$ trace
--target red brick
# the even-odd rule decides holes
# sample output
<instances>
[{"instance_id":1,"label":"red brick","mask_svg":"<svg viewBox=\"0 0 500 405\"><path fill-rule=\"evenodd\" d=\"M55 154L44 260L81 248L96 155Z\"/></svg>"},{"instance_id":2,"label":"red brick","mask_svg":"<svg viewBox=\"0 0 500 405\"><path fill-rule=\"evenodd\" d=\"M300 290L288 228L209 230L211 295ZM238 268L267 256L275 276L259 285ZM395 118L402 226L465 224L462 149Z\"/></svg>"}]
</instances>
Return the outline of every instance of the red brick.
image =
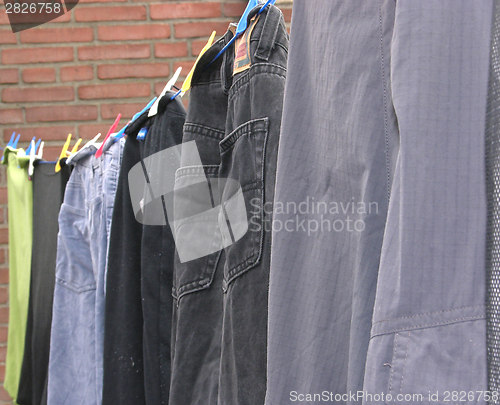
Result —
<instances>
[{"instance_id":1,"label":"red brick","mask_svg":"<svg viewBox=\"0 0 500 405\"><path fill-rule=\"evenodd\" d=\"M189 101L189 99L188 98L184 98L183 97L182 102L186 110L188 109Z\"/></svg>"},{"instance_id":2,"label":"red brick","mask_svg":"<svg viewBox=\"0 0 500 405\"><path fill-rule=\"evenodd\" d=\"M5 187L0 187L0 204L7 204L8 200L7 188ZM0 263L3 263L1 260ZM0 250L1 251L3 252L3 250ZM10 140L10 137L9 138Z\"/></svg>"},{"instance_id":3,"label":"red brick","mask_svg":"<svg viewBox=\"0 0 500 405\"><path fill-rule=\"evenodd\" d=\"M201 51L206 44L208 42L205 40L199 40L195 41L192 41L191 46L191 54L194 56L198 56Z\"/></svg>"},{"instance_id":4,"label":"red brick","mask_svg":"<svg viewBox=\"0 0 500 405\"><path fill-rule=\"evenodd\" d=\"M16 69L1 69L0 72L0 83L4 84L9 83L17 83L19 79L18 70Z\"/></svg>"},{"instance_id":5,"label":"red brick","mask_svg":"<svg viewBox=\"0 0 500 405\"><path fill-rule=\"evenodd\" d=\"M70 101L74 99L74 89L70 86L62 86L58 87L28 88L7 88L2 91L2 102L29 102L52 101Z\"/></svg>"},{"instance_id":6,"label":"red brick","mask_svg":"<svg viewBox=\"0 0 500 405\"><path fill-rule=\"evenodd\" d=\"M60 70L60 77L62 82L75 81L82 81L89 80L93 79L94 75L93 74L93 70L92 66L70 66L68 67L62 67Z\"/></svg>"},{"instance_id":7,"label":"red brick","mask_svg":"<svg viewBox=\"0 0 500 405\"><path fill-rule=\"evenodd\" d=\"M11 398L10 396L5 390L2 385L2 387L0 387L0 400L5 401L9 401L6 403L10 404L11 402Z\"/></svg>"},{"instance_id":8,"label":"red brick","mask_svg":"<svg viewBox=\"0 0 500 405\"><path fill-rule=\"evenodd\" d=\"M55 68L27 68L22 71L22 77L24 82L27 83L54 82L55 82Z\"/></svg>"},{"instance_id":9,"label":"red brick","mask_svg":"<svg viewBox=\"0 0 500 405\"><path fill-rule=\"evenodd\" d=\"M5 375L5 366L0 366L0 381L4 381Z\"/></svg>"},{"instance_id":10,"label":"red brick","mask_svg":"<svg viewBox=\"0 0 500 405\"><path fill-rule=\"evenodd\" d=\"M177 4L152 4L150 7L150 15L152 19L172 19L195 18L206 18L221 17L221 7L220 2L198 3L191 3L193 2L186 3L182 2Z\"/></svg>"},{"instance_id":11,"label":"red brick","mask_svg":"<svg viewBox=\"0 0 500 405\"><path fill-rule=\"evenodd\" d=\"M73 48L69 47L60 47L58 48L36 48L14 49L6 49L2 51L2 64L21 64L32 63L55 62L73 61Z\"/></svg>"},{"instance_id":12,"label":"red brick","mask_svg":"<svg viewBox=\"0 0 500 405\"><path fill-rule=\"evenodd\" d=\"M157 39L170 38L170 26L163 24L151 24L149 25L136 25L114 26L106 26L98 27L98 34L99 40L105 41L128 40L138 40Z\"/></svg>"},{"instance_id":13,"label":"red brick","mask_svg":"<svg viewBox=\"0 0 500 405\"><path fill-rule=\"evenodd\" d=\"M5 263L5 251L4 249L0 249L0 263ZM5 188L1 189L6 191L1 193L6 195L4 196L2 196L2 200L5 200L5 205L7 202L7 189ZM0 270L0 284L5 284L5 281L2 281L2 276L4 280L5 279L4 275L1 272L1 268ZM3 216L4 212L3 209L1 210L0 210L2 218L3 220Z\"/></svg>"},{"instance_id":14,"label":"red brick","mask_svg":"<svg viewBox=\"0 0 500 405\"><path fill-rule=\"evenodd\" d=\"M4 287L0 287L0 304L4 304L8 302L8 288ZM5 340L3 334L5 329L6 332L6 328L1 328L0 329L0 342L5 342L6 340L6 334L5 336ZM5 229L7 228L3 228L1 229Z\"/></svg>"},{"instance_id":15,"label":"red brick","mask_svg":"<svg viewBox=\"0 0 500 405\"><path fill-rule=\"evenodd\" d=\"M99 133L102 135L100 139L102 140L107 133L112 124L113 123L107 124L83 124L78 126L78 137L85 139L91 139ZM117 117L112 117L115 118Z\"/></svg>"},{"instance_id":16,"label":"red brick","mask_svg":"<svg viewBox=\"0 0 500 405\"><path fill-rule=\"evenodd\" d=\"M9 124L22 123L23 121L23 117L22 110L20 109L0 109L0 124ZM10 135L9 138L10 140Z\"/></svg>"},{"instance_id":17,"label":"red brick","mask_svg":"<svg viewBox=\"0 0 500 405\"><path fill-rule=\"evenodd\" d=\"M189 73L193 66L195 62L193 59L192 61L188 61L178 62L174 64L174 71L175 71L180 67L182 67L182 70L181 75L185 77Z\"/></svg>"},{"instance_id":18,"label":"red brick","mask_svg":"<svg viewBox=\"0 0 500 405\"><path fill-rule=\"evenodd\" d=\"M5 362L6 358L6 352L7 346L1 346L0 349L0 362L3 363ZM5 400L4 397L5 389L4 391L2 386L0 389L0 400ZM7 307L6 309L8 309Z\"/></svg>"},{"instance_id":19,"label":"red brick","mask_svg":"<svg viewBox=\"0 0 500 405\"><path fill-rule=\"evenodd\" d=\"M11 31L2 29L1 31L0 29L0 44L15 44L17 43L17 39L15 34Z\"/></svg>"},{"instance_id":20,"label":"red brick","mask_svg":"<svg viewBox=\"0 0 500 405\"><path fill-rule=\"evenodd\" d=\"M10 22L6 13L2 12L0 12L0 24L10 24Z\"/></svg>"},{"instance_id":21,"label":"red brick","mask_svg":"<svg viewBox=\"0 0 500 405\"><path fill-rule=\"evenodd\" d=\"M225 3L223 4L223 8L224 16L231 17L241 17L246 7L247 3L239 2L235 2L237 3Z\"/></svg>"},{"instance_id":22,"label":"red brick","mask_svg":"<svg viewBox=\"0 0 500 405\"><path fill-rule=\"evenodd\" d=\"M286 22L288 23L291 22L292 14L292 8L281 8L281 10L283 13L285 21Z\"/></svg>"},{"instance_id":23,"label":"red brick","mask_svg":"<svg viewBox=\"0 0 500 405\"><path fill-rule=\"evenodd\" d=\"M209 36L214 30L220 35L225 33L229 25L229 22L194 22L190 23L181 23L175 24L175 38L188 38Z\"/></svg>"},{"instance_id":24,"label":"red brick","mask_svg":"<svg viewBox=\"0 0 500 405\"><path fill-rule=\"evenodd\" d=\"M134 78L169 77L169 63L145 63L143 64L125 64L103 65L98 66L98 78L101 79Z\"/></svg>"},{"instance_id":25,"label":"red brick","mask_svg":"<svg viewBox=\"0 0 500 405\"><path fill-rule=\"evenodd\" d=\"M155 83L154 88L154 94L157 96L159 96L163 90L166 84L166 82L164 81L159 82ZM176 87L180 89L182 85L184 80L178 80L175 84ZM181 76L182 76L183 72L185 77L186 76L188 72L184 72L185 71L181 72ZM172 91L178 91L174 88L172 88Z\"/></svg>"},{"instance_id":26,"label":"red brick","mask_svg":"<svg viewBox=\"0 0 500 405\"><path fill-rule=\"evenodd\" d=\"M22 43L51 43L74 42L87 42L93 40L93 29L88 27L84 27L80 28L63 28L31 29L20 32L20 39Z\"/></svg>"},{"instance_id":27,"label":"red brick","mask_svg":"<svg viewBox=\"0 0 500 405\"><path fill-rule=\"evenodd\" d=\"M9 315L9 309L6 307L1 307L0 310L0 323L8 323Z\"/></svg>"},{"instance_id":28,"label":"red brick","mask_svg":"<svg viewBox=\"0 0 500 405\"><path fill-rule=\"evenodd\" d=\"M118 59L126 59L149 58L150 54L150 46L147 44L137 44L133 45L111 45L87 47L78 47L78 56L79 60L95 60Z\"/></svg>"},{"instance_id":29,"label":"red brick","mask_svg":"<svg viewBox=\"0 0 500 405\"><path fill-rule=\"evenodd\" d=\"M2 209L0 209L0 223L5 223L4 219L5 221L4 210ZM2 254L0 254L0 263L2 263Z\"/></svg>"},{"instance_id":30,"label":"red brick","mask_svg":"<svg viewBox=\"0 0 500 405\"><path fill-rule=\"evenodd\" d=\"M66 13L62 15L51 21L49 22L52 23L58 23L67 22L71 20L71 14L73 13Z\"/></svg>"},{"instance_id":31,"label":"red brick","mask_svg":"<svg viewBox=\"0 0 500 405\"><path fill-rule=\"evenodd\" d=\"M117 7L98 7L78 8L74 10L75 21L81 22L102 21L119 21L142 20L146 20L146 10L145 6L121 6Z\"/></svg>"},{"instance_id":32,"label":"red brick","mask_svg":"<svg viewBox=\"0 0 500 405\"><path fill-rule=\"evenodd\" d=\"M119 104L114 103L110 104L101 104L101 117L104 119L115 119L118 114L122 114L122 118L127 119L132 118L134 114L140 111L144 108L146 103L129 103Z\"/></svg>"},{"instance_id":33,"label":"red brick","mask_svg":"<svg viewBox=\"0 0 500 405\"><path fill-rule=\"evenodd\" d=\"M150 83L126 83L124 84L115 84L91 85L79 86L78 93L80 99L92 99L123 98L144 97L150 96Z\"/></svg>"},{"instance_id":34,"label":"red brick","mask_svg":"<svg viewBox=\"0 0 500 405\"><path fill-rule=\"evenodd\" d=\"M12 132L21 133L20 142L28 142L34 137L40 138L45 141L58 140L66 140L67 135L70 133L75 133L75 127L70 125L64 125L60 126L38 126L34 127L14 128L8 128L4 129L3 134L5 142L8 142L12 133Z\"/></svg>"},{"instance_id":35,"label":"red brick","mask_svg":"<svg viewBox=\"0 0 500 405\"><path fill-rule=\"evenodd\" d=\"M8 243L8 228L0 228L0 243Z\"/></svg>"},{"instance_id":36,"label":"red brick","mask_svg":"<svg viewBox=\"0 0 500 405\"><path fill-rule=\"evenodd\" d=\"M61 152L62 148L62 146L46 146L44 147L43 156L44 160L49 161L57 161Z\"/></svg>"},{"instance_id":37,"label":"red brick","mask_svg":"<svg viewBox=\"0 0 500 405\"><path fill-rule=\"evenodd\" d=\"M1 268L0 271L0 283L3 284L8 284L9 280L9 269L7 268Z\"/></svg>"},{"instance_id":38,"label":"red brick","mask_svg":"<svg viewBox=\"0 0 500 405\"><path fill-rule=\"evenodd\" d=\"M71 106L60 106L38 107L26 108L26 118L27 122L35 122L68 121L91 120L97 119L97 107L92 105L75 105Z\"/></svg>"},{"instance_id":39,"label":"red brick","mask_svg":"<svg viewBox=\"0 0 500 405\"><path fill-rule=\"evenodd\" d=\"M187 46L186 42L177 42L173 43L155 43L155 57L160 58L183 57L188 55Z\"/></svg>"}]
</instances>

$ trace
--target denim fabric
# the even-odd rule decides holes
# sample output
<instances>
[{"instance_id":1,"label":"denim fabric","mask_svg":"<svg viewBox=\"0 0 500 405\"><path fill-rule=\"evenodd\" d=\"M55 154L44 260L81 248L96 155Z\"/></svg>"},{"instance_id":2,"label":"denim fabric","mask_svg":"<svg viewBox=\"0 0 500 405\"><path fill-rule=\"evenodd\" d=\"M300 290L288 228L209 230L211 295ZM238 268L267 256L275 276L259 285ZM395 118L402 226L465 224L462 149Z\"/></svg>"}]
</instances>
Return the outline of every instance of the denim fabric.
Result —
<instances>
[{"instance_id":1,"label":"denim fabric","mask_svg":"<svg viewBox=\"0 0 500 405\"><path fill-rule=\"evenodd\" d=\"M161 405L168 404L169 399L171 358L171 328L173 305L172 293L175 246L170 226L166 225L143 225L141 249L141 289L143 320L144 379L146 400L147 405ZM140 143L142 151L141 158L146 158L156 153L181 143L186 112L180 98L170 100L174 93L168 91L160 101L157 115L146 124L149 128L145 141ZM156 176L153 171L149 176Z\"/></svg>"},{"instance_id":2,"label":"denim fabric","mask_svg":"<svg viewBox=\"0 0 500 405\"><path fill-rule=\"evenodd\" d=\"M270 246L270 218L272 213L263 213L264 203L273 202L276 164L286 71L288 39L282 12L270 5L260 16L252 30L249 43L250 67L233 75L235 45L231 46L209 69L203 68L233 36L233 27L203 55L194 73L189 107L184 130L183 142L196 141L203 167L184 167L176 173L176 185L188 183L189 176L204 174L209 180L219 179L218 194L214 197L213 205L230 200L234 191L233 183L225 179L235 179L242 189L248 222L256 225L255 229L250 228L244 236L220 251L198 259L182 263L176 258L173 294L175 299L173 336L172 343L173 353L171 405L184 404L253 405L263 404L266 386L267 305ZM180 227L177 236L187 240L193 236L181 234L190 231ZM250 12L249 21L258 13L260 6ZM183 207L175 206L176 215Z\"/></svg>"},{"instance_id":3,"label":"denim fabric","mask_svg":"<svg viewBox=\"0 0 500 405\"><path fill-rule=\"evenodd\" d=\"M224 261L223 251L181 264L177 253L175 258L173 288L174 305L172 327L172 373L170 393L170 405L217 405L222 331L222 268ZM231 55L228 51L205 71L203 69L232 37L232 32L228 31L225 36L215 43L201 58L193 76L189 107L184 128L183 143L195 140L203 166L188 168L202 174L204 171L208 179L217 178L220 163L219 142L223 139L227 107L227 97L221 84L221 66L229 64ZM177 174L176 181L181 182L185 176L190 174L188 169L181 169ZM184 237L178 233L176 237Z\"/></svg>"},{"instance_id":4,"label":"denim fabric","mask_svg":"<svg viewBox=\"0 0 500 405\"><path fill-rule=\"evenodd\" d=\"M105 303L104 281L107 264L109 238L114 201L124 141L123 139L113 144L99 159L94 155L86 156L79 160L75 159L75 167L67 184L64 199L59 216L58 249L56 267L56 283L54 295L49 366L48 391L48 405L100 405L102 400L104 319Z\"/></svg>"},{"instance_id":5,"label":"denim fabric","mask_svg":"<svg viewBox=\"0 0 500 405\"><path fill-rule=\"evenodd\" d=\"M145 117L140 117L127 131L127 138L125 143L115 199L113 212L108 259L110 264L108 268L106 283L106 300L104 334L103 389L103 404L110 405L146 405L143 354L143 322L141 291L141 242L143 226L135 219L130 196L128 177L129 170L141 160L140 143L135 139Z\"/></svg>"},{"instance_id":6,"label":"denim fabric","mask_svg":"<svg viewBox=\"0 0 500 405\"><path fill-rule=\"evenodd\" d=\"M233 69L224 72L228 88L228 112L225 130L225 137L220 143L221 163L218 177L223 179L230 178L238 181L243 191L249 226L247 233L239 240L225 248L225 262L222 288L224 292L223 327L219 397L218 405L254 405L265 404L266 382L268 290L271 247L271 227L272 211L263 209L274 201L277 156L280 133L288 51L288 35L282 13L276 6L270 6L260 14L250 37L250 49L251 67L245 71L233 74ZM226 186L222 191L221 201L228 201L234 191ZM261 6L257 6L248 16L249 22L257 13Z\"/></svg>"}]
</instances>

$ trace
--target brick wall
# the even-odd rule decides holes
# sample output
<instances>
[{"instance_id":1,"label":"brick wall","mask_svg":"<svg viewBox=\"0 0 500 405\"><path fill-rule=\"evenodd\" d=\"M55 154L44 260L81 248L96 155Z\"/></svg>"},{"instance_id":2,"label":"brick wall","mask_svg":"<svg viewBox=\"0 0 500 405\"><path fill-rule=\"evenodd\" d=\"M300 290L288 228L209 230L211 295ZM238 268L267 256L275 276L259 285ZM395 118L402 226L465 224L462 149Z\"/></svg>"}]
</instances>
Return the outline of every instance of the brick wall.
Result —
<instances>
[{"instance_id":1,"label":"brick wall","mask_svg":"<svg viewBox=\"0 0 500 405\"><path fill-rule=\"evenodd\" d=\"M167 0L162 2L143 0L80 0L79 4L70 12L47 24L15 34L11 32L4 5L0 5L0 146L4 146L14 131L21 134L20 146L26 148L32 136L45 140L44 159L53 160L59 155L63 142L70 132L73 136L72 146L77 138L90 139L99 132L106 133L118 113L122 114L121 127L155 95L159 94L170 77L180 65L184 67L178 85L179 87L211 32L216 29L218 37L224 34L229 22L238 20L247 4L246 0L213 1L205 0ZM7 197L5 168L0 167L0 384L3 380L8 321L8 268ZM291 0L278 0L277 4L283 11L289 23L291 16ZM8 395L0 385L0 404L11 403ZM187 107L189 92L183 100Z\"/></svg>"}]
</instances>

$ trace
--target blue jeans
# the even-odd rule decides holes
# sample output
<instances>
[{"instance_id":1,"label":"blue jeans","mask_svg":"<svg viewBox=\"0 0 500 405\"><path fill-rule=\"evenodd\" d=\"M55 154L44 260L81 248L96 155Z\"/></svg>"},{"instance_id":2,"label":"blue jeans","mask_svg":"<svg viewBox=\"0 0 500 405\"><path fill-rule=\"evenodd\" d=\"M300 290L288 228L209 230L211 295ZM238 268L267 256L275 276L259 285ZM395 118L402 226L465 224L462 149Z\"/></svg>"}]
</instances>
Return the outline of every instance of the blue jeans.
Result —
<instances>
[{"instance_id":1,"label":"blue jeans","mask_svg":"<svg viewBox=\"0 0 500 405\"><path fill-rule=\"evenodd\" d=\"M105 295L105 277L111 220L124 141L115 142L98 160L93 154L74 159L75 167L66 188L64 200L59 216L59 226L55 292L54 296L48 383L48 403L53 405L100 404L102 400L102 372Z\"/></svg>"}]
</instances>

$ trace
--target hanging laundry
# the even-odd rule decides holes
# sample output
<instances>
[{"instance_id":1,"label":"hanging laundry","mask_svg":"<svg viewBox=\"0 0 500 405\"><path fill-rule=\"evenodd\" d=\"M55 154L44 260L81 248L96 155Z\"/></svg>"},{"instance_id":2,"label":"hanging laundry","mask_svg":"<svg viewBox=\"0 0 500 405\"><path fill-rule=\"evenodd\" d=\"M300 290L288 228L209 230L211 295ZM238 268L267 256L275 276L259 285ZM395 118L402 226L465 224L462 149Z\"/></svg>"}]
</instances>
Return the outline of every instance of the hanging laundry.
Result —
<instances>
[{"instance_id":1,"label":"hanging laundry","mask_svg":"<svg viewBox=\"0 0 500 405\"><path fill-rule=\"evenodd\" d=\"M66 184L70 176L72 167L64 164L59 172L55 172L56 163L39 161L34 164L34 172L32 177L33 191L33 243L32 250L30 295L24 354L17 400L18 405L47 405L47 392L52 306L54 293L58 227L58 217L64 194Z\"/></svg>"},{"instance_id":2,"label":"hanging laundry","mask_svg":"<svg viewBox=\"0 0 500 405\"><path fill-rule=\"evenodd\" d=\"M66 187L64 199L59 216L59 233L51 337L48 386L48 404L71 405L78 403L92 405L102 404L103 357L105 297L104 284L108 259L109 238L114 201L124 142L123 139L108 145L102 157L98 158L93 154L88 155L90 150L95 153L97 147L93 145L80 151L71 157L74 168Z\"/></svg>"},{"instance_id":3,"label":"hanging laundry","mask_svg":"<svg viewBox=\"0 0 500 405\"><path fill-rule=\"evenodd\" d=\"M9 323L4 388L13 399L17 398L25 344L26 328L28 313L30 284L33 222L33 187L28 178L28 170L29 158L22 149L17 149L17 140L13 145L6 147L2 161L7 167L9 242Z\"/></svg>"}]
</instances>

